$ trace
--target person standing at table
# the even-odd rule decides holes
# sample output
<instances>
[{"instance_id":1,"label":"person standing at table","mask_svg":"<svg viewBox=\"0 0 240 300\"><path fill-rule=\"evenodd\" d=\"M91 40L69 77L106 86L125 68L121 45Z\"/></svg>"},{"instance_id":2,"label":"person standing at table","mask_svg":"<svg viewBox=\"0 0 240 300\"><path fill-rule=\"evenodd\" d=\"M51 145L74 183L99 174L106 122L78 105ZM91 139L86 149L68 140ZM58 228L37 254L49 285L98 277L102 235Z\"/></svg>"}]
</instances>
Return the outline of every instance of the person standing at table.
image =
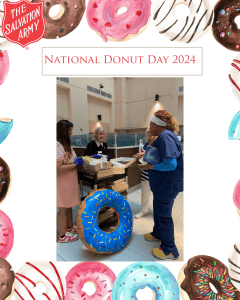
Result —
<instances>
[{"instance_id":1,"label":"person standing at table","mask_svg":"<svg viewBox=\"0 0 240 300\"><path fill-rule=\"evenodd\" d=\"M146 215L148 212L150 198L152 194L150 187L149 182L148 170L142 170L141 175L141 186L142 190L141 197L141 211L137 214L135 216L136 219L138 219ZM157 138L154 136L152 136L149 128L148 127L146 132L147 138L147 142L143 147L143 152L141 152L133 156L139 159L143 157L147 146L151 146L154 141Z\"/></svg>"},{"instance_id":2,"label":"person standing at table","mask_svg":"<svg viewBox=\"0 0 240 300\"><path fill-rule=\"evenodd\" d=\"M100 127L97 127L94 131L93 136L94 134L93 139L92 141L88 143L87 148L86 146L85 156L102 155L107 155L108 150L107 147L107 143L105 142L106 138L106 134L104 128Z\"/></svg>"},{"instance_id":3,"label":"person standing at table","mask_svg":"<svg viewBox=\"0 0 240 300\"><path fill-rule=\"evenodd\" d=\"M57 205L58 209L57 220L57 226L59 234L58 239L59 243L64 243L73 242L78 239L78 232L77 227L73 225L72 212L72 207L76 206L80 204L78 185L77 171L77 167L81 166L83 162L82 159L77 157L74 151L71 146L70 136L72 135L73 129L73 124L67 120L62 120L57 123Z\"/></svg>"},{"instance_id":4,"label":"person standing at table","mask_svg":"<svg viewBox=\"0 0 240 300\"><path fill-rule=\"evenodd\" d=\"M157 241L161 241L161 244L159 248L153 248L152 253L155 257L162 260L167 259L176 259L180 256L174 240L174 226L172 216L172 209L175 199L179 192L183 192L183 157L180 143L174 131L180 131L176 120L170 113L165 110L160 110L156 112L151 120L150 127L150 131L152 135L157 136L156 140L152 143L152 147L156 147L160 163L152 165L150 164L146 165L142 164L138 166L142 170L148 170L150 186L154 196L153 202L154 214L154 223L153 232L145 234L144 239L150 242Z\"/></svg>"}]
</instances>

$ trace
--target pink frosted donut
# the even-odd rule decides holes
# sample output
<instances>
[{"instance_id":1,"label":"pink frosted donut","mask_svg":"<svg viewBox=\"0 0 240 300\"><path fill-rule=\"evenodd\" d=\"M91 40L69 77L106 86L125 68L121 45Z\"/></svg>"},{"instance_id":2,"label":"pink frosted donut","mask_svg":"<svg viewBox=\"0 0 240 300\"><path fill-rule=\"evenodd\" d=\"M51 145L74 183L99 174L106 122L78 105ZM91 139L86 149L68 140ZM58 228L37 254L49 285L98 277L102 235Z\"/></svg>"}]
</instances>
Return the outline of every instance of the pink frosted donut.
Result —
<instances>
[{"instance_id":1,"label":"pink frosted donut","mask_svg":"<svg viewBox=\"0 0 240 300\"><path fill-rule=\"evenodd\" d=\"M14 231L12 223L10 219L4 212L0 210L0 257L5 259L7 257L11 250L13 246L14 236Z\"/></svg>"},{"instance_id":2,"label":"pink frosted donut","mask_svg":"<svg viewBox=\"0 0 240 300\"><path fill-rule=\"evenodd\" d=\"M233 201L237 208L237 210L240 217L240 180L239 180L236 185L234 190L233 197Z\"/></svg>"},{"instance_id":3,"label":"pink frosted donut","mask_svg":"<svg viewBox=\"0 0 240 300\"><path fill-rule=\"evenodd\" d=\"M9 58L8 53L5 49L5 51L0 51L0 85L4 82L8 74L9 68Z\"/></svg>"},{"instance_id":4,"label":"pink frosted donut","mask_svg":"<svg viewBox=\"0 0 240 300\"><path fill-rule=\"evenodd\" d=\"M107 40L116 41L123 41L128 40L135 37L139 34L144 31L147 26L150 19L151 13L151 0L90 0L88 4L87 11L87 20L90 27L98 33L102 37L103 41L107 42ZM123 7L127 8L126 12L118 14L119 9Z\"/></svg>"},{"instance_id":5,"label":"pink frosted donut","mask_svg":"<svg viewBox=\"0 0 240 300\"><path fill-rule=\"evenodd\" d=\"M78 264L71 269L68 273L66 277L66 281L67 289L65 297L65 300L76 300L80 299L85 300L91 299L92 300L111 300L112 287L116 277L112 270L105 265L101 263L97 262L84 262ZM83 287L86 282L90 282L94 284L96 288L96 290L94 294L90 296L87 295L86 292L82 291Z\"/></svg>"}]
</instances>

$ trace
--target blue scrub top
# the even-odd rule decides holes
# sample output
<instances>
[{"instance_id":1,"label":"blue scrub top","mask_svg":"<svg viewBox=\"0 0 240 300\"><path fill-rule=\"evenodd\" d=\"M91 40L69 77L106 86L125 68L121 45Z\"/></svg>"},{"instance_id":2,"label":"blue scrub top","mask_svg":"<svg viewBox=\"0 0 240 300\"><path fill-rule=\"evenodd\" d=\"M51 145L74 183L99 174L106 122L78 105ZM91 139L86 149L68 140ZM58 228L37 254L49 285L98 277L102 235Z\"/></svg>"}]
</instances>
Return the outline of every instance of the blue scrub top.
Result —
<instances>
[{"instance_id":1,"label":"blue scrub top","mask_svg":"<svg viewBox=\"0 0 240 300\"><path fill-rule=\"evenodd\" d=\"M166 129L156 139L151 146L157 148L160 158L160 162L163 162L163 159L175 158L177 161L177 168L172 171L166 171L148 170L150 187L153 192L159 193L167 196L176 194L183 191L183 159L181 145L176 135L170 130Z\"/></svg>"}]
</instances>

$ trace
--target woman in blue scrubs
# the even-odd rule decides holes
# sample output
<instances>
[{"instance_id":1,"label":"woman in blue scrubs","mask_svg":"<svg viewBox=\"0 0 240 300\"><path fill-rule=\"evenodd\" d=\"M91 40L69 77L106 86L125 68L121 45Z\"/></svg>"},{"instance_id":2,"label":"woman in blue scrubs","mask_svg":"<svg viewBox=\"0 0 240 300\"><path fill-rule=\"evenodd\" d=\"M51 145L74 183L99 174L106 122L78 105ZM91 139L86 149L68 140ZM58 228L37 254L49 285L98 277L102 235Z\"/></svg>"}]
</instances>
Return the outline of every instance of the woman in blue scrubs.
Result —
<instances>
[{"instance_id":1,"label":"woman in blue scrubs","mask_svg":"<svg viewBox=\"0 0 240 300\"><path fill-rule=\"evenodd\" d=\"M172 209L175 199L179 192L183 192L183 159L181 146L179 141L174 132L179 130L178 124L175 118L168 112L164 110L158 110L151 120L150 127L150 131L153 136L158 136L151 146L157 148L157 155L160 163L152 165L150 164L145 165L143 164L139 165L140 170L148 169L149 179L150 186L154 196L153 204L154 212L154 227L152 232L145 234L145 239L150 242L161 240L161 244L159 248L155 248L151 251L155 257L161 259L177 259L179 255L174 239L174 226L172 216Z\"/></svg>"}]
</instances>

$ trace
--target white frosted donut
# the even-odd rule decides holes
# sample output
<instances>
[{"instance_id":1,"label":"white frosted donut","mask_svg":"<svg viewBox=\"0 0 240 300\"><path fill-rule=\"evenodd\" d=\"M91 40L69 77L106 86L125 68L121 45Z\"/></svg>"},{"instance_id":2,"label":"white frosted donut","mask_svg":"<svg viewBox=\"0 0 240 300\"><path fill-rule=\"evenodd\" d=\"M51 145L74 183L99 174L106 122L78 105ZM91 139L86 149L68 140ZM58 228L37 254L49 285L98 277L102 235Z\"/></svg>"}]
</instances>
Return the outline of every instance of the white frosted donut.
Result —
<instances>
[{"instance_id":1,"label":"white frosted donut","mask_svg":"<svg viewBox=\"0 0 240 300\"><path fill-rule=\"evenodd\" d=\"M4 13L4 9L3 0L0 0L0 51L6 50L12 43L7 40L6 39L3 35L2 30L2 24ZM14 1L9 1L12 2Z\"/></svg>"},{"instance_id":2,"label":"white frosted donut","mask_svg":"<svg viewBox=\"0 0 240 300\"><path fill-rule=\"evenodd\" d=\"M231 87L235 97L240 103L240 54L238 54L236 58L233 61L231 65L231 70L229 76L230 81L231 83Z\"/></svg>"},{"instance_id":3,"label":"white frosted donut","mask_svg":"<svg viewBox=\"0 0 240 300\"><path fill-rule=\"evenodd\" d=\"M55 300L64 300L64 294L63 277L53 263L49 262L40 261L36 261L31 263L27 262L19 270L15 275L16 280L15 281L15 295L17 299L22 299L27 300L29 299L34 300L44 300L48 299ZM42 283L46 286L46 291L41 294L37 293L34 289L38 283Z\"/></svg>"},{"instance_id":4,"label":"white frosted donut","mask_svg":"<svg viewBox=\"0 0 240 300\"><path fill-rule=\"evenodd\" d=\"M229 262L229 273L232 284L236 287L239 292L240 290L240 241L235 245L234 245L233 249L230 255Z\"/></svg>"},{"instance_id":5,"label":"white frosted donut","mask_svg":"<svg viewBox=\"0 0 240 300\"><path fill-rule=\"evenodd\" d=\"M192 42L196 40L205 34L211 26L213 19L213 9L207 0L155 0L153 8L153 19L156 26L159 31L159 33L164 35L172 41L178 41L188 43ZM178 18L175 14L174 10L179 4L183 5L187 5L190 11L189 17Z\"/></svg>"}]
</instances>

